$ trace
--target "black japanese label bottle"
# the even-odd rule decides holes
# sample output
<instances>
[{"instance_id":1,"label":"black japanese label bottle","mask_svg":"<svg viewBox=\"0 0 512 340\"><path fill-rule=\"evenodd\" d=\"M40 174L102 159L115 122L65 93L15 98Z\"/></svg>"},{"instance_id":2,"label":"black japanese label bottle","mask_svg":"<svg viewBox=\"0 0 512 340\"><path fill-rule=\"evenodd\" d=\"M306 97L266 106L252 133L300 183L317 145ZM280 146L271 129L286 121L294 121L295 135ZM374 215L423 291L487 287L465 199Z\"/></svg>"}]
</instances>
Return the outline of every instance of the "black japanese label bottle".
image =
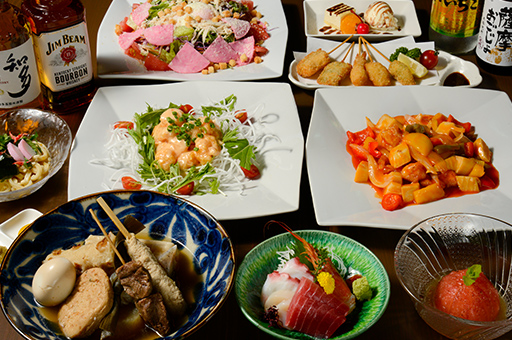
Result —
<instances>
[{"instance_id":1,"label":"black japanese label bottle","mask_svg":"<svg viewBox=\"0 0 512 340\"><path fill-rule=\"evenodd\" d=\"M68 113L90 102L94 94L95 90L93 75L93 68L88 33L85 18L85 10L80 0L24 0L21 7L29 23L33 36L35 52L38 64L39 74L45 107L62 114Z\"/></svg>"},{"instance_id":2,"label":"black japanese label bottle","mask_svg":"<svg viewBox=\"0 0 512 340\"><path fill-rule=\"evenodd\" d=\"M32 45L32 41L23 16L18 8L10 4L5 0L0 0L0 113L2 113L18 107L37 107L41 105L40 86L36 62Z\"/></svg>"},{"instance_id":3,"label":"black japanese label bottle","mask_svg":"<svg viewBox=\"0 0 512 340\"><path fill-rule=\"evenodd\" d=\"M508 0L485 0L484 9L478 41L476 49L477 62L480 67L488 72L500 75L512 75L512 1Z\"/></svg>"}]
</instances>

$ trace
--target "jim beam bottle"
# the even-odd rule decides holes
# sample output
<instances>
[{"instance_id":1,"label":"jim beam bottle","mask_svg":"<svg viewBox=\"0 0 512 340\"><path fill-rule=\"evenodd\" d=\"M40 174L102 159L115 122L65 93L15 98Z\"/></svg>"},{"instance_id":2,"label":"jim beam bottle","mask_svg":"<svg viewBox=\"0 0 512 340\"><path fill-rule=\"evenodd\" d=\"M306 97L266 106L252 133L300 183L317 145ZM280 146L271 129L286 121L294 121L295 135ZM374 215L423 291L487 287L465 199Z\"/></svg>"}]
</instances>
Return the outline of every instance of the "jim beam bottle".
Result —
<instances>
[{"instance_id":1,"label":"jim beam bottle","mask_svg":"<svg viewBox=\"0 0 512 340\"><path fill-rule=\"evenodd\" d=\"M58 113L65 114L73 111L90 102L95 92L92 63L88 33L85 18L85 10L80 0L24 0L21 7L29 22L33 37L35 52L38 64L39 74L45 107Z\"/></svg>"},{"instance_id":2,"label":"jim beam bottle","mask_svg":"<svg viewBox=\"0 0 512 340\"><path fill-rule=\"evenodd\" d=\"M6 112L15 108L38 107L41 105L40 86L36 62L31 39L30 34L25 24L25 19L18 8L4 0L0 0L0 113Z\"/></svg>"}]
</instances>

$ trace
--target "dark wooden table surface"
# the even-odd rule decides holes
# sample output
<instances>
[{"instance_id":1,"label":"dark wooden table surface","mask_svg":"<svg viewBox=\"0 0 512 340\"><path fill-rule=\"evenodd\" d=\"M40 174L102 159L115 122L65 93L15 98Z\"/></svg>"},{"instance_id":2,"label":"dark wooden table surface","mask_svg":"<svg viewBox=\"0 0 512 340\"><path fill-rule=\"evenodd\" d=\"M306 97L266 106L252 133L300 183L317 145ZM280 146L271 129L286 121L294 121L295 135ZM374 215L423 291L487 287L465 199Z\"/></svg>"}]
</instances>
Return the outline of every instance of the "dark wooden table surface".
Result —
<instances>
[{"instance_id":1,"label":"dark wooden table surface","mask_svg":"<svg viewBox=\"0 0 512 340\"><path fill-rule=\"evenodd\" d=\"M359 339L446 339L430 328L417 314L412 303L396 277L393 262L394 249L403 231L360 227L321 227L317 225L304 160L300 194L300 203L298 211L279 215L233 221L221 221L234 243L237 264L241 263L247 252L264 239L263 226L270 219L275 219L285 222L294 229L319 229L335 231L362 243L375 253L387 270L391 284L391 297L386 312L375 325L359 337ZM233 289L230 296L217 314L193 335L189 339L271 339L272 337L256 328L246 319L237 305ZM0 203L0 224L23 209L34 208L44 213L67 201L68 163L39 191L28 197L14 202ZM293 51L306 51L306 43L302 0L282 0L289 30L283 73L281 77L270 81L288 83L288 67L293 59ZM97 32L102 19L110 4L109 0L82 0L87 10L87 20L94 65L95 61ZM314 92L292 86L305 139L313 104ZM512 95L512 77L498 76L481 71L483 80L479 88L500 90ZM428 25L431 0L414 0L423 34L416 40L421 41L428 41ZM0 340L19 340L24 339L9 323L4 316L0 316ZM74 136L84 115L85 111L62 116L69 124ZM146 84L148 82L120 80L108 80L97 79L97 86L104 86L138 84ZM461 57L475 63L475 55L472 53ZM512 334L507 334L499 339L512 339ZM18 5L22 0L9 0Z\"/></svg>"}]
</instances>

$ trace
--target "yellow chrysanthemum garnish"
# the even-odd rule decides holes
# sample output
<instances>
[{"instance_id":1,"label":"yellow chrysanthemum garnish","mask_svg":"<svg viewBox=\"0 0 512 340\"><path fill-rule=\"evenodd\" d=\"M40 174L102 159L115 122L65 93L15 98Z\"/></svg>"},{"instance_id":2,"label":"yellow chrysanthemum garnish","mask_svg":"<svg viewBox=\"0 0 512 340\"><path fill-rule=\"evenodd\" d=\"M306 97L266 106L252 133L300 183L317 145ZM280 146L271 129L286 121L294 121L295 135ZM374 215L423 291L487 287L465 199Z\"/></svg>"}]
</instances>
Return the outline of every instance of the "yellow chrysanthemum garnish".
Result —
<instances>
[{"instance_id":1,"label":"yellow chrysanthemum garnish","mask_svg":"<svg viewBox=\"0 0 512 340\"><path fill-rule=\"evenodd\" d=\"M320 272L316 277L318 282L327 294L332 294L334 290L335 286L335 281L331 274L327 272Z\"/></svg>"}]
</instances>

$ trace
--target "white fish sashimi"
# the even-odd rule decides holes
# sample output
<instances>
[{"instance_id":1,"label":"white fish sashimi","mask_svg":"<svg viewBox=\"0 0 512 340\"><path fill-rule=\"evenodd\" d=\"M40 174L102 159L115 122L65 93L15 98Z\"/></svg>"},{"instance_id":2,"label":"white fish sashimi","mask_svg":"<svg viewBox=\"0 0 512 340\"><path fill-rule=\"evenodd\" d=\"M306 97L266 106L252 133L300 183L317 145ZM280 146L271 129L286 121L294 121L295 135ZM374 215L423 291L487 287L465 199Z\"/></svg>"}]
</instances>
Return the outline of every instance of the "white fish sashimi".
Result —
<instances>
[{"instance_id":1,"label":"white fish sashimi","mask_svg":"<svg viewBox=\"0 0 512 340\"><path fill-rule=\"evenodd\" d=\"M307 266L299 261L298 257L294 257L285 264L282 269L279 270L280 273L285 273L289 274L292 278L295 278L299 280L304 277L306 277L311 280L313 281L314 277L310 274L309 269Z\"/></svg>"}]
</instances>

